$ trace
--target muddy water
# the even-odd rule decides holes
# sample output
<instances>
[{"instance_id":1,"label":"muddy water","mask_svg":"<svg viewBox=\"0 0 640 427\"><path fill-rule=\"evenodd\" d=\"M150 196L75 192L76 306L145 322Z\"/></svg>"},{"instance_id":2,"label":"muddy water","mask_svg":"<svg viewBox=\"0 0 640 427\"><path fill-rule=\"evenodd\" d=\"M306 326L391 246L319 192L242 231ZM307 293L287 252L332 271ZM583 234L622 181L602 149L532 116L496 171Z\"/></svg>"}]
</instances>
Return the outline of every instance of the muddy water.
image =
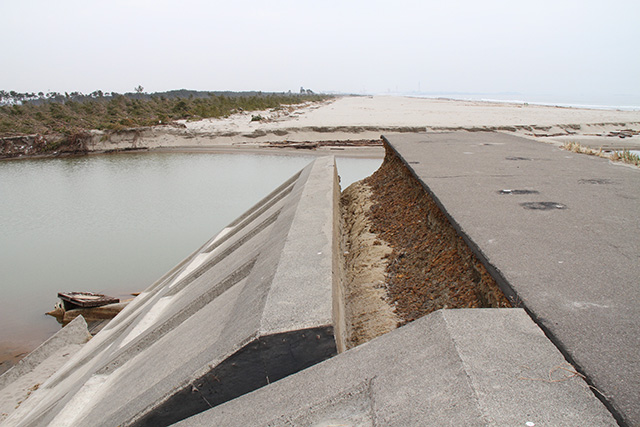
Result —
<instances>
[{"instance_id":1,"label":"muddy water","mask_svg":"<svg viewBox=\"0 0 640 427\"><path fill-rule=\"evenodd\" d=\"M142 290L281 183L311 161L313 157L272 155L144 153L140 154L0 162L0 312L0 361L32 349L60 328L55 320L43 314L52 309L59 291L92 291L125 298L128 293ZM381 164L381 160L341 158L336 160L343 187L372 173Z\"/></svg>"}]
</instances>

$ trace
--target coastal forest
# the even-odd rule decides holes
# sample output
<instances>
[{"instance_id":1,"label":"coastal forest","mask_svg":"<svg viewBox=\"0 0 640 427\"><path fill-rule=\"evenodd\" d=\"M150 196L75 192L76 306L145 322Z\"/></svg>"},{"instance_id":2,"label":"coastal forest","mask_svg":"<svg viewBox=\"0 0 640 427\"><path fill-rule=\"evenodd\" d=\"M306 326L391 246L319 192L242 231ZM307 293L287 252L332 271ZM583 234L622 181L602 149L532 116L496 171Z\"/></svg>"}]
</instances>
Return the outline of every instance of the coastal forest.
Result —
<instances>
[{"instance_id":1,"label":"coastal forest","mask_svg":"<svg viewBox=\"0 0 640 427\"><path fill-rule=\"evenodd\" d=\"M20 93L13 91L0 90L0 138L14 137L26 135L62 135L71 139L92 129L112 131L170 123L179 119L195 120L206 118L218 118L242 111L254 111L283 108L283 106L327 99L328 95L319 95L301 88L300 93L220 92L178 90L148 94L144 92L143 86L138 86L134 92L121 94L113 92L105 93L100 90L87 94L76 92L60 94L56 92L42 93Z\"/></svg>"}]
</instances>

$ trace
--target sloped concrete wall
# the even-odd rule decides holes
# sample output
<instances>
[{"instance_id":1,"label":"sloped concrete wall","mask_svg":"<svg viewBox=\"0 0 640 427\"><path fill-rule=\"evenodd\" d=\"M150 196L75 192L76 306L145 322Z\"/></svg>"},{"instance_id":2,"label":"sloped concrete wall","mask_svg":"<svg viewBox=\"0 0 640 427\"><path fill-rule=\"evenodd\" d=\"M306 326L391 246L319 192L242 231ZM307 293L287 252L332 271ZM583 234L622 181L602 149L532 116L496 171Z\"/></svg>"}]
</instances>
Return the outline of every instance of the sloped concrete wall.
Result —
<instances>
[{"instance_id":1,"label":"sloped concrete wall","mask_svg":"<svg viewBox=\"0 0 640 427\"><path fill-rule=\"evenodd\" d=\"M35 370L44 361L48 359L57 352L64 351L68 352L69 346L82 345L91 339L91 335L87 328L87 324L83 317L79 316L70 322L66 327L61 329L7 371L0 376L0 390L9 386L19 378Z\"/></svg>"},{"instance_id":2,"label":"sloped concrete wall","mask_svg":"<svg viewBox=\"0 0 640 427\"><path fill-rule=\"evenodd\" d=\"M615 426L617 422L591 392L582 378L576 375L560 353L522 309L449 309L437 311L400 328L282 380L180 422L179 427L230 426L278 427L329 426L576 426Z\"/></svg>"},{"instance_id":3,"label":"sloped concrete wall","mask_svg":"<svg viewBox=\"0 0 640 427\"><path fill-rule=\"evenodd\" d=\"M336 172L333 158L322 158L307 166L143 292L66 365L39 388L6 422L11 425L168 425L336 355L332 297L337 259L334 255L336 227Z\"/></svg>"}]
</instances>

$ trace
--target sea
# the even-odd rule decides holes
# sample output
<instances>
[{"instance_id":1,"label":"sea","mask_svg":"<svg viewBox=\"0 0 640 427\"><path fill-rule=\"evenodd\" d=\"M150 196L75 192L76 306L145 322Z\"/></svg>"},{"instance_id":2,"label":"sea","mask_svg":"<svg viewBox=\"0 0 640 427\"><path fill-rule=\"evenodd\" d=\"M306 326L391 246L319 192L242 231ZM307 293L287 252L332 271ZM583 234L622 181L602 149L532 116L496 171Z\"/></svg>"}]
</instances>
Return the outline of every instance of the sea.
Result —
<instances>
[{"instance_id":1,"label":"sea","mask_svg":"<svg viewBox=\"0 0 640 427\"><path fill-rule=\"evenodd\" d=\"M496 102L502 103L540 105L579 108L630 111L640 111L640 93L594 94L556 94L548 93L534 94L515 92L482 93L478 92L430 92L408 91L406 92L385 92L375 93L375 95L391 95L438 99L447 99L473 101Z\"/></svg>"}]
</instances>

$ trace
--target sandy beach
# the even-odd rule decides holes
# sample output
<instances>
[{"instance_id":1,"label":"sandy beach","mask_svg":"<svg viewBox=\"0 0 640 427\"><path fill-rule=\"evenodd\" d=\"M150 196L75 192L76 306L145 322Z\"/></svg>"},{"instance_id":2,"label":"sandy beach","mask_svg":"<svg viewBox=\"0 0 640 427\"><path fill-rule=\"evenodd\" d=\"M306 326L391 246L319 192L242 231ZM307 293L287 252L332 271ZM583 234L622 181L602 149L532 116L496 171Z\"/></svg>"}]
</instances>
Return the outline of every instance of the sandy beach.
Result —
<instances>
[{"instance_id":1,"label":"sandy beach","mask_svg":"<svg viewBox=\"0 0 640 427\"><path fill-rule=\"evenodd\" d=\"M260 112L242 112L226 118L194 121L180 121L175 125L130 130L110 135L96 131L92 143L92 150L106 150L140 148L158 149L179 148L187 150L272 149L281 150L292 144L304 142L326 142L318 151L337 151L330 147L332 142L356 141L360 143L379 139L380 135L398 132L440 132L449 130L488 131L504 132L559 145L566 142L575 142L592 147L611 149L640 149L640 111L605 110L475 101L465 101L389 96L346 96L318 103ZM340 147L341 155L348 155L366 151L360 147ZM381 155L381 150L374 150L374 155Z\"/></svg>"}]
</instances>

